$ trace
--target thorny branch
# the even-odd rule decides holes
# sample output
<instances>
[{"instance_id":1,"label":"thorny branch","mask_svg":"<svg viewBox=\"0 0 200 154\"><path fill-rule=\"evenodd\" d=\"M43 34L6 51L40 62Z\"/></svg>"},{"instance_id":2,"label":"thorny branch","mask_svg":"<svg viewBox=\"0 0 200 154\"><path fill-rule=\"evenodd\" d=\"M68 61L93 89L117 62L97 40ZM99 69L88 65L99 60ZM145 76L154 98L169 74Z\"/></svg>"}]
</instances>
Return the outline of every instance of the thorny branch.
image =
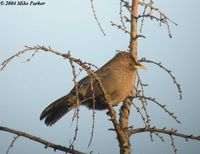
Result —
<instances>
[{"instance_id":1,"label":"thorny branch","mask_svg":"<svg viewBox=\"0 0 200 154\"><path fill-rule=\"evenodd\" d=\"M161 11L159 10L160 9L153 6L153 1L151 0L150 1L149 3L145 3L144 1L140 1L139 4L142 6L144 6L144 10L142 14L143 15L140 15L136 18L139 18L137 19L142 18L141 23L140 33L142 30L143 25L144 21L144 18L150 18L151 20L154 19L155 19L155 20L160 22L160 27L162 23L167 25L168 33L170 38L172 38L172 36L170 30L169 22L173 23L174 25L178 25L168 17ZM159 17L153 15L154 12L157 12L159 15ZM147 14L146 12L148 8L149 10L149 11Z\"/></svg>"},{"instance_id":2,"label":"thorny branch","mask_svg":"<svg viewBox=\"0 0 200 154\"><path fill-rule=\"evenodd\" d=\"M140 115L142 119L142 120L144 123L145 127L147 127L146 120L146 119L141 110L135 103L132 103L133 106Z\"/></svg>"},{"instance_id":3,"label":"thorny branch","mask_svg":"<svg viewBox=\"0 0 200 154\"><path fill-rule=\"evenodd\" d=\"M188 135L181 133L180 134L177 130L171 129L167 130L165 127L162 129L161 129L154 127L145 127L143 128L138 128L130 130L129 129L129 134L130 136L136 134L144 132L155 132L164 134L169 135L175 136L183 138L187 141L190 139L191 140L195 140L200 141L200 136Z\"/></svg>"},{"instance_id":4,"label":"thorny branch","mask_svg":"<svg viewBox=\"0 0 200 154\"><path fill-rule=\"evenodd\" d=\"M157 101L156 100L155 98L143 96L136 96L134 97L139 99L139 100L143 99L148 100L154 103L164 110L165 112L169 114L169 116L171 116L177 123L181 123L178 119L178 118L175 114L175 113L169 111L166 107L166 105L163 105Z\"/></svg>"},{"instance_id":5,"label":"thorny branch","mask_svg":"<svg viewBox=\"0 0 200 154\"><path fill-rule=\"evenodd\" d=\"M134 40L137 40L139 38L147 38L145 36L140 34L141 35L136 35L134 38L134 35L132 36L132 33L127 30L127 29L120 25L116 24L115 23L111 21L110 24L111 22L111 26L117 27L117 28L125 33L129 34L129 35L133 37Z\"/></svg>"},{"instance_id":6,"label":"thorny branch","mask_svg":"<svg viewBox=\"0 0 200 154\"><path fill-rule=\"evenodd\" d=\"M93 2L95 0L90 0L91 4L91 8L93 13L93 15L96 21L99 28L105 37L105 35L106 35L98 19L96 14L96 10L95 10Z\"/></svg>"},{"instance_id":7,"label":"thorny branch","mask_svg":"<svg viewBox=\"0 0 200 154\"><path fill-rule=\"evenodd\" d=\"M147 99L146 101L145 97L142 97L144 96L139 93L141 92L136 89L136 96L137 96L141 97L140 101L141 101L143 111L144 109L145 117L145 125L146 127L150 127L151 124L150 123L151 121L150 116L147 111L146 104L147 106Z\"/></svg>"},{"instance_id":8,"label":"thorny branch","mask_svg":"<svg viewBox=\"0 0 200 154\"><path fill-rule=\"evenodd\" d=\"M85 153L78 151L74 149L72 149L59 145L53 143L48 141L36 136L34 136L30 134L20 131L5 127L0 126L0 130L3 131L15 134L20 137L21 137L21 136L32 140L42 144L45 145L45 148L49 148L48 147L53 149L55 151L57 150L69 153L76 154L85 154ZM13 143L17 140L15 138L12 143Z\"/></svg>"},{"instance_id":9,"label":"thorny branch","mask_svg":"<svg viewBox=\"0 0 200 154\"><path fill-rule=\"evenodd\" d=\"M139 75L138 71L136 72L137 74L137 83L135 89L136 93L135 98L139 97L142 105L142 109L144 110L145 116L145 117L140 113L142 113L139 108L134 105L136 107L137 111L138 112L139 112L142 118L146 128L147 126L150 127L150 120L151 122L150 116L147 111L146 107L147 103L147 99L145 97L144 91L144 87L148 85L146 83L145 85ZM152 139L152 136L151 137Z\"/></svg>"},{"instance_id":10,"label":"thorny branch","mask_svg":"<svg viewBox=\"0 0 200 154\"><path fill-rule=\"evenodd\" d=\"M71 143L70 147L73 147L73 145L76 139L77 138L79 125L78 126L79 122L79 111L80 103L79 96L78 87L76 79L77 75L76 72L75 67L72 60L70 58L69 61L72 69L72 73L74 78L73 79L74 84L75 88L76 98L76 106L72 120L72 122L75 118L76 116L76 125L74 137L72 142Z\"/></svg>"},{"instance_id":11,"label":"thorny branch","mask_svg":"<svg viewBox=\"0 0 200 154\"><path fill-rule=\"evenodd\" d=\"M15 136L17 137L13 137L13 139L8 148L6 152L6 154L8 154L10 150L14 145L14 144L19 137L19 135Z\"/></svg>"},{"instance_id":12,"label":"thorny branch","mask_svg":"<svg viewBox=\"0 0 200 154\"><path fill-rule=\"evenodd\" d=\"M190 140L195 140L200 141L200 136L188 135L186 135L177 131L178 130L171 129L167 130L165 127L161 129L154 127L143 127L145 128L140 128L130 129L128 133L130 135L128 136L134 135L138 133L149 132L154 134L160 138L162 142L164 142L164 138L161 136L160 135L160 134L164 134L169 135L169 136L171 140L171 145L175 154L177 153L177 150L174 139L175 135L177 137L184 138L187 142L190 138Z\"/></svg>"},{"instance_id":13,"label":"thorny branch","mask_svg":"<svg viewBox=\"0 0 200 154\"><path fill-rule=\"evenodd\" d=\"M177 150L174 139L172 135L169 135L171 140L171 146L173 147L174 153L175 154L177 154Z\"/></svg>"},{"instance_id":14,"label":"thorny branch","mask_svg":"<svg viewBox=\"0 0 200 154\"><path fill-rule=\"evenodd\" d=\"M137 16L136 15L137 22L140 18L141 19L140 34L142 31L144 23L144 19L147 18L152 19L150 20L155 20L159 22L160 26L163 24L167 26L168 34L171 39L172 37L172 35L170 29L170 24L168 23L171 23L177 26L177 23L176 23L172 20L164 13L158 8L154 7L153 4L154 4L152 0L150 0L148 3L143 1L139 1L139 3L143 8L144 6L144 9L142 13ZM123 3L123 5L129 12L130 14L134 13L131 11L131 7L132 7L129 3L129 2L125 0L121 0L121 3ZM131 20L126 17L124 17L127 22L132 22L132 20Z\"/></svg>"},{"instance_id":15,"label":"thorny branch","mask_svg":"<svg viewBox=\"0 0 200 154\"><path fill-rule=\"evenodd\" d=\"M111 26L115 26L116 27L125 33L129 34L131 36L132 35L130 31L127 30L127 29L120 25L118 25L111 21L110 24L111 22Z\"/></svg>"},{"instance_id":16,"label":"thorny branch","mask_svg":"<svg viewBox=\"0 0 200 154\"><path fill-rule=\"evenodd\" d=\"M93 81L91 79L90 87L91 85L92 97L93 107L92 122L92 128L90 140L88 144L88 147L91 145L94 134L95 122L95 105L96 101L95 97L95 93L93 85Z\"/></svg>"},{"instance_id":17,"label":"thorny branch","mask_svg":"<svg viewBox=\"0 0 200 154\"><path fill-rule=\"evenodd\" d=\"M126 28L123 15L123 4L122 0L120 0L120 12L119 10L120 21L122 25L123 29L127 30L126 29Z\"/></svg>"},{"instance_id":18,"label":"thorny branch","mask_svg":"<svg viewBox=\"0 0 200 154\"><path fill-rule=\"evenodd\" d=\"M180 101L182 98L182 90L180 85L177 81L175 77L174 75L173 77L171 70L170 70L163 66L161 62L156 62L151 60L145 59L147 58L143 58L138 61L143 62L154 64L157 66L158 66L167 72L172 79L174 84L175 84L178 90L179 94Z\"/></svg>"}]
</instances>

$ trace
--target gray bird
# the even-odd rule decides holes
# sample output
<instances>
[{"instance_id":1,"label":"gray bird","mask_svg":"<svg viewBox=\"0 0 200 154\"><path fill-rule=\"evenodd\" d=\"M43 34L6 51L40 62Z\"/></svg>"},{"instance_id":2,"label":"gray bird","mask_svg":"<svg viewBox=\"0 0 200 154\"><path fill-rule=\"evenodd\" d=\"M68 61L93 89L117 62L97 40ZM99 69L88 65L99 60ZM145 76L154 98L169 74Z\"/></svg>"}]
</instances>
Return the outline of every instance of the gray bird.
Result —
<instances>
[{"instance_id":1,"label":"gray bird","mask_svg":"<svg viewBox=\"0 0 200 154\"><path fill-rule=\"evenodd\" d=\"M143 66L135 61L131 54L127 52L118 52L112 59L99 69L95 73L99 78L106 92L110 97L112 101L112 106L117 106L121 102L128 96L132 96L134 87L136 68L142 68ZM94 105L96 110L101 110L106 109L106 105L104 101L104 98L101 91L96 82L92 77L86 76L77 83L79 99L80 101L80 105L86 105L90 109L92 109ZM45 125L50 126L56 122L63 116L72 109L76 107L77 103L76 91L74 87L68 94L60 98L54 102L44 109L40 116L40 120L45 119ZM93 103L94 97L95 95L95 102L94 100L95 105Z\"/></svg>"}]
</instances>

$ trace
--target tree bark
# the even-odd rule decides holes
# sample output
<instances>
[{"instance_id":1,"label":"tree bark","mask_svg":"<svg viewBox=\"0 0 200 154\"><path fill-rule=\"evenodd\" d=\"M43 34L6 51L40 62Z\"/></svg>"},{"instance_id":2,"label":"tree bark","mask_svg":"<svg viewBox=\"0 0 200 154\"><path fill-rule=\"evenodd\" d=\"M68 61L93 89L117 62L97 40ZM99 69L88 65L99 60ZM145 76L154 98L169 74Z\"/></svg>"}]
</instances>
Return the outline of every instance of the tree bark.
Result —
<instances>
[{"instance_id":1,"label":"tree bark","mask_svg":"<svg viewBox=\"0 0 200 154\"><path fill-rule=\"evenodd\" d=\"M131 147L132 149L130 142L130 137L128 134L128 127L129 129L128 121L131 108L132 99L131 98L127 98L123 103L122 107L121 108L120 114L120 118L119 120L121 128L123 131L126 137L125 139L127 139L123 142L123 146L120 142L120 154L130 154L131 152ZM137 0L132 0L131 13L131 32L130 43L129 48L130 46L130 52L133 56L136 61L137 61L137 23L138 7L139 1ZM136 81L136 73L135 75L135 83ZM134 90L134 87L133 88ZM133 92L134 94L134 91Z\"/></svg>"},{"instance_id":2,"label":"tree bark","mask_svg":"<svg viewBox=\"0 0 200 154\"><path fill-rule=\"evenodd\" d=\"M132 0L131 13L131 31L130 46L130 52L134 57L137 62L137 23L138 7L139 1L137 0Z\"/></svg>"},{"instance_id":3,"label":"tree bark","mask_svg":"<svg viewBox=\"0 0 200 154\"><path fill-rule=\"evenodd\" d=\"M130 144L128 131L127 131L129 127L128 122L130 111L131 107L132 99L128 98L125 101L124 99L123 105L121 107L120 114L120 118L119 120L121 128L125 135L126 136L125 141L123 145L120 145L120 154L129 154L131 150L131 144Z\"/></svg>"}]
</instances>

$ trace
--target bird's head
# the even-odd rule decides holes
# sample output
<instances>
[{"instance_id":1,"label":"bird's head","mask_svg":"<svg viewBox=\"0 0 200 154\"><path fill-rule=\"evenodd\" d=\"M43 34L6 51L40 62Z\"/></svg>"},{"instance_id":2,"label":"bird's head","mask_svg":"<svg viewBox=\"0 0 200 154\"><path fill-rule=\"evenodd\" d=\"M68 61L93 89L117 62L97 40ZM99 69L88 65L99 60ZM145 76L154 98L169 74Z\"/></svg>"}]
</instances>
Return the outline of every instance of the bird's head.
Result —
<instances>
[{"instance_id":1,"label":"bird's head","mask_svg":"<svg viewBox=\"0 0 200 154\"><path fill-rule=\"evenodd\" d=\"M128 67L132 70L141 69L146 69L146 67L140 63L136 61L132 55L130 53L126 52L120 52L116 54L115 58L116 58L118 62L125 66L130 66Z\"/></svg>"}]
</instances>

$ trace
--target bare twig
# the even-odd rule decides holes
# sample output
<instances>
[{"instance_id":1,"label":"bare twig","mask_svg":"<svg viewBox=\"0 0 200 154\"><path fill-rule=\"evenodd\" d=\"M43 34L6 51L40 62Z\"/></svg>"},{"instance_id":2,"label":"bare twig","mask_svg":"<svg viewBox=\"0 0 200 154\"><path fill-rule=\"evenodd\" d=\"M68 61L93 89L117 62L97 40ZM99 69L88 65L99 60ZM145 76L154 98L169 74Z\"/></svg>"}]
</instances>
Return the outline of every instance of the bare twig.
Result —
<instances>
[{"instance_id":1,"label":"bare twig","mask_svg":"<svg viewBox=\"0 0 200 154\"><path fill-rule=\"evenodd\" d=\"M142 110L143 108L146 118L145 117L146 122L145 120L145 126L150 127L151 123L150 125L151 118L150 120L150 115L148 113L146 107L147 103L147 99L146 101L145 97L143 97L144 95L145 94L140 94L140 90L139 92L136 88L136 97L139 97L137 96L142 97L142 99L140 99L142 106Z\"/></svg>"},{"instance_id":2,"label":"bare twig","mask_svg":"<svg viewBox=\"0 0 200 154\"><path fill-rule=\"evenodd\" d=\"M10 150L14 145L14 144L19 137L19 135L15 136L17 137L13 137L13 139L8 148L6 152L6 154L8 154Z\"/></svg>"},{"instance_id":3,"label":"bare twig","mask_svg":"<svg viewBox=\"0 0 200 154\"><path fill-rule=\"evenodd\" d=\"M135 97L140 99L138 100L143 99L148 100L156 104L160 107L167 113L169 114L169 116L173 118L177 123L181 123L178 119L178 118L174 113L169 111L166 107L166 105L163 105L158 102L158 100L157 102L155 98L143 96L137 96Z\"/></svg>"},{"instance_id":4,"label":"bare twig","mask_svg":"<svg viewBox=\"0 0 200 154\"><path fill-rule=\"evenodd\" d=\"M93 67L98 70L99 68L94 64L86 62L83 62L84 65L88 65L91 69Z\"/></svg>"},{"instance_id":5,"label":"bare twig","mask_svg":"<svg viewBox=\"0 0 200 154\"><path fill-rule=\"evenodd\" d=\"M174 153L175 154L177 154L177 150L178 151L176 147L174 139L172 135L169 135L171 140L171 146L173 147Z\"/></svg>"},{"instance_id":6,"label":"bare twig","mask_svg":"<svg viewBox=\"0 0 200 154\"><path fill-rule=\"evenodd\" d=\"M38 51L37 50L35 51L34 52L27 60L26 58L26 62L30 62L31 60L35 55Z\"/></svg>"},{"instance_id":7,"label":"bare twig","mask_svg":"<svg viewBox=\"0 0 200 154\"><path fill-rule=\"evenodd\" d=\"M147 7L148 6L145 6L143 11L142 16L143 16L141 22L140 33L142 33L142 29L144 24L144 21L145 17L144 17ZM139 17L138 15L137 19Z\"/></svg>"},{"instance_id":8,"label":"bare twig","mask_svg":"<svg viewBox=\"0 0 200 154\"><path fill-rule=\"evenodd\" d=\"M140 115L142 119L142 120L144 123L145 127L147 127L146 120L146 119L141 110L138 106L135 105L135 103L132 103L136 110Z\"/></svg>"},{"instance_id":9,"label":"bare twig","mask_svg":"<svg viewBox=\"0 0 200 154\"><path fill-rule=\"evenodd\" d=\"M132 35L131 32L126 29L120 25L118 25L111 21L111 26L115 26L116 27L125 33L130 34L128 35Z\"/></svg>"},{"instance_id":10,"label":"bare twig","mask_svg":"<svg viewBox=\"0 0 200 154\"><path fill-rule=\"evenodd\" d=\"M0 71L2 71L7 65L8 63L9 65L10 61L16 57L17 57L23 54L24 53L28 52L30 50L27 48L23 50L18 52L17 53L13 55L2 63L1 66ZM37 50L34 49L33 51L36 51L34 53L37 51ZM33 54L33 56L34 55L36 54Z\"/></svg>"},{"instance_id":11,"label":"bare twig","mask_svg":"<svg viewBox=\"0 0 200 154\"><path fill-rule=\"evenodd\" d=\"M164 141L163 135L162 137L159 133L155 132L152 132L152 134L156 135L163 143Z\"/></svg>"},{"instance_id":12,"label":"bare twig","mask_svg":"<svg viewBox=\"0 0 200 154\"><path fill-rule=\"evenodd\" d=\"M144 96L145 96L144 91L144 87L149 85L143 83L142 79L141 79L139 74L137 70L136 72L137 76L137 83L136 88L138 91L137 92L140 92L141 90L141 95ZM138 90L139 88L140 85L140 91ZM136 93L136 94L137 94L138 93Z\"/></svg>"},{"instance_id":13,"label":"bare twig","mask_svg":"<svg viewBox=\"0 0 200 154\"><path fill-rule=\"evenodd\" d=\"M151 123L151 118L147 110L146 105L147 105L147 101L144 97L140 99L142 106L142 108L145 114L145 118L146 116L144 123L145 123L145 127L150 127L151 125L150 121ZM140 97L141 96L145 96L144 93L135 88L136 92L136 97L139 96ZM152 142L153 140L152 131L151 133L150 131L150 138ZM140 80L141 84L142 86L142 83ZM143 88L143 86L140 87ZM138 76L139 78L139 75ZM140 94L141 93L143 94Z\"/></svg>"},{"instance_id":14,"label":"bare twig","mask_svg":"<svg viewBox=\"0 0 200 154\"><path fill-rule=\"evenodd\" d=\"M144 132L156 132L169 135L180 137L186 139L188 139L200 141L200 135L198 136L191 135L187 135L182 133L180 133L176 130L173 129L169 130L168 130L165 128L162 129L154 127L146 127L142 128L138 128L130 130L129 131L129 135L131 135Z\"/></svg>"},{"instance_id":15,"label":"bare twig","mask_svg":"<svg viewBox=\"0 0 200 154\"><path fill-rule=\"evenodd\" d=\"M168 17L161 11L159 10L160 9L153 6L153 1L148 2L150 3L145 3L144 1L140 1L139 4L142 6L144 6L144 10L142 14L143 15L138 15L137 19L142 18L141 23L140 31L142 31L142 29L144 22L144 18L150 18L151 20L154 19L155 19L155 20L160 22L160 26L161 26L161 22L162 23L167 25L168 33L169 37L172 38L172 35L171 34L169 22L170 22L177 26L177 24ZM159 17L153 15L153 12L155 12L159 14ZM149 11L147 14L146 12L148 7Z\"/></svg>"},{"instance_id":16,"label":"bare twig","mask_svg":"<svg viewBox=\"0 0 200 154\"><path fill-rule=\"evenodd\" d=\"M161 11L159 10L160 9L153 6L153 2L151 1L148 3L146 3L141 1L138 3L142 6L148 7L150 10L150 14L152 10L153 12L153 10L157 12L164 18L165 18L171 22L175 25L177 25L177 23L176 23L168 17Z\"/></svg>"},{"instance_id":17,"label":"bare twig","mask_svg":"<svg viewBox=\"0 0 200 154\"><path fill-rule=\"evenodd\" d=\"M135 41L139 38L147 38L145 36L140 34L138 35L133 35L132 33L122 26L114 23L114 22L111 21L111 26L115 26L116 27L123 32L129 34L134 41Z\"/></svg>"},{"instance_id":18,"label":"bare twig","mask_svg":"<svg viewBox=\"0 0 200 154\"><path fill-rule=\"evenodd\" d=\"M175 77L175 76L172 75L171 71L162 65L161 62L156 62L151 60L145 59L147 58L143 58L138 61L143 62L154 64L157 66L158 66L167 72L172 79L174 84L175 84L178 90L179 94L180 101L182 98L182 92L180 84L178 83Z\"/></svg>"},{"instance_id":19,"label":"bare twig","mask_svg":"<svg viewBox=\"0 0 200 154\"><path fill-rule=\"evenodd\" d=\"M93 85L93 81L92 79L90 83L91 87L92 95L93 104L93 108L92 121L92 127L90 140L88 144L88 147L91 145L94 134L95 120L95 105L96 101L95 97L95 93Z\"/></svg>"},{"instance_id":20,"label":"bare twig","mask_svg":"<svg viewBox=\"0 0 200 154\"><path fill-rule=\"evenodd\" d=\"M73 121L76 116L76 125L74 137L72 142L71 143L70 147L72 147L74 143L76 140L78 134L78 130L79 124L78 126L79 122L79 111L80 103L79 96L78 87L77 83L76 78L77 77L75 67L72 60L70 58L69 61L72 69L73 79L74 84L75 88L76 98L76 106L75 111L73 116L73 120L72 118Z\"/></svg>"},{"instance_id":21,"label":"bare twig","mask_svg":"<svg viewBox=\"0 0 200 154\"><path fill-rule=\"evenodd\" d=\"M105 37L105 35L106 35L98 19L96 14L96 10L95 10L93 2L95 0L90 0L91 4L91 8L93 12L94 17L96 21L99 28Z\"/></svg>"},{"instance_id":22,"label":"bare twig","mask_svg":"<svg viewBox=\"0 0 200 154\"><path fill-rule=\"evenodd\" d=\"M126 31L126 27L124 22L123 13L123 2L124 1L120 0L120 9L119 16L120 14L120 19L123 29L125 29Z\"/></svg>"}]
</instances>

